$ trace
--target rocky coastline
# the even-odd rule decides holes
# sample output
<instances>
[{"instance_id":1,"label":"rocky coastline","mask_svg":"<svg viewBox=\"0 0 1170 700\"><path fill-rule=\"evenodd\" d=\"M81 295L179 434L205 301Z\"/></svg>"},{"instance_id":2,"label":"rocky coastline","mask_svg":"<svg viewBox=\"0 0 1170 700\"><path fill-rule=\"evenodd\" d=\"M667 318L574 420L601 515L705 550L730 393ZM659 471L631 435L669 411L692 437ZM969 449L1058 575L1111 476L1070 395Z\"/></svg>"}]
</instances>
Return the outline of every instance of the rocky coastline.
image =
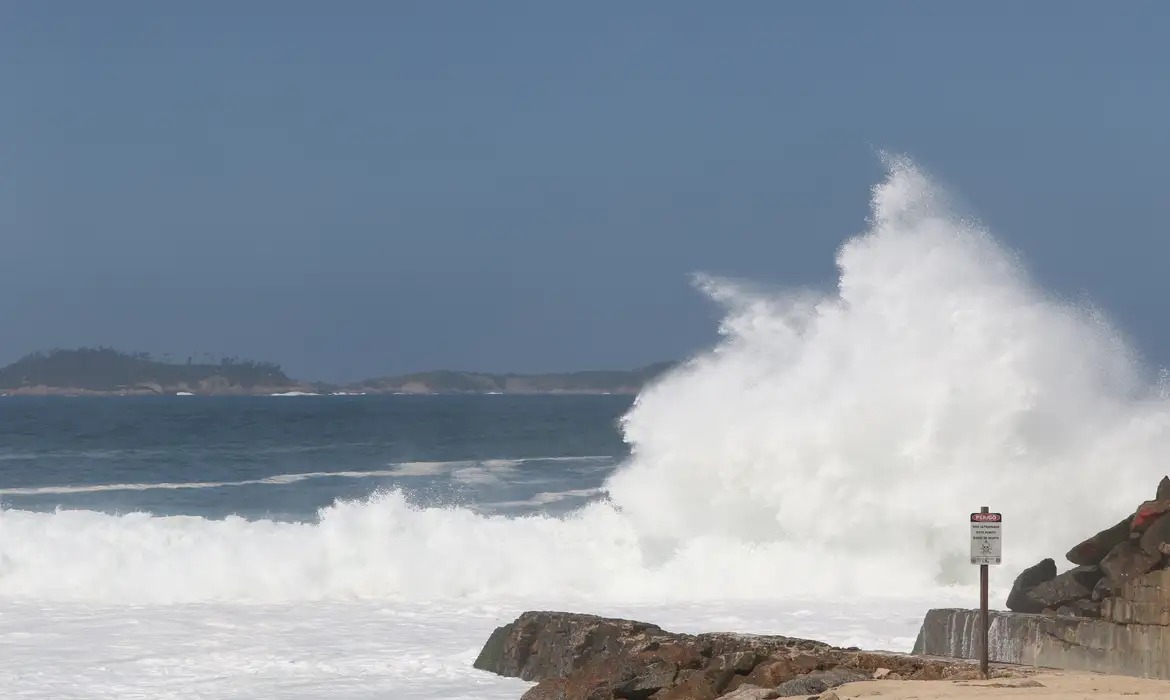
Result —
<instances>
[{"instance_id":1,"label":"rocky coastline","mask_svg":"<svg viewBox=\"0 0 1170 700\"><path fill-rule=\"evenodd\" d=\"M1054 559L1047 558L1024 570L1016 579L1006 602L1007 608L1013 612L1100 619L1123 624L1134 623L1160 625L1170 625L1170 603L1163 601L1162 581L1170 580L1170 477L1164 477L1158 485L1153 499L1142 503L1118 522L1085 539L1067 552L1065 558L1074 566L1059 574Z\"/></svg>"},{"instance_id":2,"label":"rocky coastline","mask_svg":"<svg viewBox=\"0 0 1170 700\"><path fill-rule=\"evenodd\" d=\"M835 689L850 683L873 680L968 680L980 677L978 666L968 661L836 647L818 641L778 636L713 633L692 635L669 632L649 623L564 612L532 611L521 614L515 621L494 630L474 664L476 669L537 683L522 696L522 700L758 700L786 697L837 699ZM1029 671L1000 667L993 668L992 677L1022 679Z\"/></svg>"}]
</instances>

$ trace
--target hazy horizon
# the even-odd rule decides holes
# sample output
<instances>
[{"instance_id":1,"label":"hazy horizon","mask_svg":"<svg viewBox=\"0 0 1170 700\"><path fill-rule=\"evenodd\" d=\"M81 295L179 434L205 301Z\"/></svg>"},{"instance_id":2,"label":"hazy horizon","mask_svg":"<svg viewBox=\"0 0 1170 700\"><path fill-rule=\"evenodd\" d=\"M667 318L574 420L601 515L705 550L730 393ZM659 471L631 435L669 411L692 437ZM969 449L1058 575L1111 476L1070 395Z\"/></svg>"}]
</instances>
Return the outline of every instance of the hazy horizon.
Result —
<instances>
[{"instance_id":1,"label":"hazy horizon","mask_svg":"<svg viewBox=\"0 0 1170 700\"><path fill-rule=\"evenodd\" d=\"M748 2L717 9L694 1L632 6L611 2L569 7L520 2L463 5L354 3L343 9L294 2L240 7L220 2L180 7L74 4L15 6L0 31L6 106L0 114L0 226L5 246L0 262L1 365L37 349L101 345L179 357L205 352L278 362L296 378L339 381L441 368L490 373L636 367L685 357L715 342L720 310L690 285L697 271L769 286L832 289L836 247L866 227L868 190L882 175L877 149L908 154L959 196L1056 296L1095 303L1129 337L1151 367L1170 364L1170 331L1162 302L1170 295L1167 178L1170 108L1163 43L1169 11L1159 3L1129 2L1123 14L1092 3L800 5Z\"/></svg>"}]
</instances>

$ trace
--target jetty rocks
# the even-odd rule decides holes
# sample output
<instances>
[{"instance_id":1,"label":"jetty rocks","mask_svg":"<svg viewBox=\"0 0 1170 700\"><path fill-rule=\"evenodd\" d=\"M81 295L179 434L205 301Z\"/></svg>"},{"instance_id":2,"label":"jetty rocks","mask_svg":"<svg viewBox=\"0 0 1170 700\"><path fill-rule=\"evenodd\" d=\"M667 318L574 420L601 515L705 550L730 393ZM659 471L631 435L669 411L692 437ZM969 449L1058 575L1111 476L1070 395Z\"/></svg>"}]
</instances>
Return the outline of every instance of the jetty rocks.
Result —
<instances>
[{"instance_id":1,"label":"jetty rocks","mask_svg":"<svg viewBox=\"0 0 1170 700\"><path fill-rule=\"evenodd\" d=\"M1163 590L1170 581L1170 479L1165 476L1158 485L1154 499L1141 503L1132 514L1071 548L1065 556L1075 567L1058 574L1055 560L1048 558L1023 571L1015 581L1006 602L1006 607L1013 612L1069 617L1096 618L1121 624L1170 625L1170 591Z\"/></svg>"},{"instance_id":2,"label":"jetty rocks","mask_svg":"<svg viewBox=\"0 0 1170 700\"><path fill-rule=\"evenodd\" d=\"M838 648L816 641L786 637L717 633L693 635L670 633L652 624L573 613L535 611L522 613L514 622L495 629L474 664L476 669L537 682L521 700L749 700L786 697L831 697L831 689L854 681L876 679L911 679L976 678L979 669L968 662Z\"/></svg>"}]
</instances>

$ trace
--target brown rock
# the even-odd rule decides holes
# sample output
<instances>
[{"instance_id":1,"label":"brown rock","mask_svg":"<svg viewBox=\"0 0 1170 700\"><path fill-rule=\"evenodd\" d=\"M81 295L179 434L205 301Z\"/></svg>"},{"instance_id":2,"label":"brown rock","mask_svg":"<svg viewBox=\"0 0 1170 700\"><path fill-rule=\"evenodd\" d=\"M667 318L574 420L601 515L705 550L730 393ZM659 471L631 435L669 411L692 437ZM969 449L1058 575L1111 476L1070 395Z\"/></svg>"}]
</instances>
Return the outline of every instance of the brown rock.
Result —
<instances>
[{"instance_id":1,"label":"brown rock","mask_svg":"<svg viewBox=\"0 0 1170 700\"><path fill-rule=\"evenodd\" d=\"M1150 572L1161 560L1161 555L1152 555L1147 553L1137 544L1131 541L1126 541L1116 546L1101 562L1101 568L1114 585L1123 584L1132 578Z\"/></svg>"},{"instance_id":2,"label":"brown rock","mask_svg":"<svg viewBox=\"0 0 1170 700\"><path fill-rule=\"evenodd\" d=\"M1160 516L1170 510L1170 499L1166 500L1161 500L1147 501L1140 506L1134 516L1131 525L1131 532L1143 532Z\"/></svg>"},{"instance_id":3,"label":"brown rock","mask_svg":"<svg viewBox=\"0 0 1170 700\"><path fill-rule=\"evenodd\" d=\"M1056 608L1076 600L1090 597L1094 587L1105 575L1099 566L1080 566L1063 573L1050 580L1040 584L1028 592L1025 596L1034 603L1030 612L1037 612L1044 608Z\"/></svg>"},{"instance_id":4,"label":"brown rock","mask_svg":"<svg viewBox=\"0 0 1170 700\"><path fill-rule=\"evenodd\" d=\"M791 658L791 663L794 673L801 675L813 672L820 669L824 666L818 657L808 654L801 654Z\"/></svg>"},{"instance_id":5,"label":"brown rock","mask_svg":"<svg viewBox=\"0 0 1170 700\"><path fill-rule=\"evenodd\" d=\"M652 643L646 652L657 658L672 662L681 669L698 669L704 664L705 660L697 646L697 645L678 642L663 643Z\"/></svg>"},{"instance_id":6,"label":"brown rock","mask_svg":"<svg viewBox=\"0 0 1170 700\"><path fill-rule=\"evenodd\" d=\"M651 696L652 700L714 700L718 697L718 693L715 689L708 675L700 671L691 670L682 672L672 687L662 690Z\"/></svg>"},{"instance_id":7,"label":"brown rock","mask_svg":"<svg viewBox=\"0 0 1170 700\"><path fill-rule=\"evenodd\" d=\"M1140 547L1148 554L1162 556L1162 545L1170 543L1170 513L1165 513L1154 520L1141 536Z\"/></svg>"},{"instance_id":8,"label":"brown rock","mask_svg":"<svg viewBox=\"0 0 1170 700\"><path fill-rule=\"evenodd\" d=\"M806 697L843 683L870 677L877 668L891 669L890 677L943 677L950 669L946 662L896 654L838 649L820 642L778 636L718 634L688 635L670 633L650 624L567 613L529 612L493 632L476 662L476 668L539 682L526 693L523 700L714 700L722 694L740 693L741 697L754 697L755 689L783 688Z\"/></svg>"},{"instance_id":9,"label":"brown rock","mask_svg":"<svg viewBox=\"0 0 1170 700\"><path fill-rule=\"evenodd\" d=\"M673 684L676 668L672 665L660 661L656 664L644 664L635 659L617 656L597 659L561 678L544 679L523 696L521 700L610 700L615 696L631 698L645 698L663 687Z\"/></svg>"},{"instance_id":10,"label":"brown rock","mask_svg":"<svg viewBox=\"0 0 1170 700\"><path fill-rule=\"evenodd\" d=\"M1130 516L1110 528L1103 530L1072 548L1066 555L1067 559L1074 564L1081 565L1092 565L1099 564L1109 552L1119 544L1127 541L1131 527L1133 516Z\"/></svg>"},{"instance_id":11,"label":"brown rock","mask_svg":"<svg viewBox=\"0 0 1170 700\"><path fill-rule=\"evenodd\" d=\"M779 697L776 690L746 684L732 692L719 696L719 700L772 700Z\"/></svg>"},{"instance_id":12,"label":"brown rock","mask_svg":"<svg viewBox=\"0 0 1170 700\"><path fill-rule=\"evenodd\" d=\"M747 675L745 682L762 687L774 687L799 675L789 660L777 660L760 664Z\"/></svg>"},{"instance_id":13,"label":"brown rock","mask_svg":"<svg viewBox=\"0 0 1170 700\"><path fill-rule=\"evenodd\" d=\"M634 621L602 618L597 616L552 612L525 612L514 622L495 630L474 663L474 668L529 681L563 677L599 658L636 653L654 645L676 641L674 637L654 625Z\"/></svg>"},{"instance_id":14,"label":"brown rock","mask_svg":"<svg viewBox=\"0 0 1170 700\"><path fill-rule=\"evenodd\" d=\"M1170 476L1164 476L1157 487L1156 500L1170 500Z\"/></svg>"},{"instance_id":15,"label":"brown rock","mask_svg":"<svg viewBox=\"0 0 1170 700\"><path fill-rule=\"evenodd\" d=\"M712 658L704 671L710 679L715 690L721 692L737 688L746 674L752 670L760 658L756 653L749 651L725 654Z\"/></svg>"},{"instance_id":16,"label":"brown rock","mask_svg":"<svg viewBox=\"0 0 1170 700\"><path fill-rule=\"evenodd\" d=\"M1015 612L1028 613L1039 613L1044 607L1028 596L1028 593L1040 585L1055 578L1057 574L1055 562L1051 558L1047 558L1034 565L1023 570L1015 580L1006 602L1008 609Z\"/></svg>"},{"instance_id":17,"label":"brown rock","mask_svg":"<svg viewBox=\"0 0 1170 700\"><path fill-rule=\"evenodd\" d=\"M841 667L829 670L813 672L778 685L775 689L777 694L773 697L807 696L816 695L845 684L869 679L868 675L853 669Z\"/></svg>"}]
</instances>

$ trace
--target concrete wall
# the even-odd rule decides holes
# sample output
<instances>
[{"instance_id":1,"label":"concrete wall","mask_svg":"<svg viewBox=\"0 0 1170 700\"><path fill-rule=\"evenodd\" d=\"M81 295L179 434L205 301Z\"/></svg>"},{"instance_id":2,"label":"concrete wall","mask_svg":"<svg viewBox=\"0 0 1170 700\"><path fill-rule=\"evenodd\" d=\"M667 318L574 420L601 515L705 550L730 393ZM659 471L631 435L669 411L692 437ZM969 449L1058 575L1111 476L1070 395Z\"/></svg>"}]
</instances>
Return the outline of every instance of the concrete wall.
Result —
<instances>
[{"instance_id":1,"label":"concrete wall","mask_svg":"<svg viewBox=\"0 0 1170 700\"><path fill-rule=\"evenodd\" d=\"M1122 624L1101 620L992 611L989 633L989 660L995 662L1166 679L1170 679L1170 626L1143 624ZM975 660L979 655L979 610L939 609L928 612L915 647L914 653Z\"/></svg>"},{"instance_id":2,"label":"concrete wall","mask_svg":"<svg viewBox=\"0 0 1170 700\"><path fill-rule=\"evenodd\" d=\"M1125 582L1118 597L1105 599L1102 603L1102 618L1119 624L1170 625L1170 570L1160 570Z\"/></svg>"}]
</instances>

